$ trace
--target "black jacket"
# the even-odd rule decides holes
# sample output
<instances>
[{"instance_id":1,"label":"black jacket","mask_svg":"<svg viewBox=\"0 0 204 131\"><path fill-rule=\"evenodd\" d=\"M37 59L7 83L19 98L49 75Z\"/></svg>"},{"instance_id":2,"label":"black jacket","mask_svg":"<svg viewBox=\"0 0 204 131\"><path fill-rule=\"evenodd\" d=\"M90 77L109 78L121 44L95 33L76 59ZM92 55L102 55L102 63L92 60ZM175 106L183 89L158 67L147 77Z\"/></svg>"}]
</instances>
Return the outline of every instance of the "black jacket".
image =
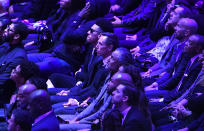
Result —
<instances>
[{"instance_id":1,"label":"black jacket","mask_svg":"<svg viewBox=\"0 0 204 131\"><path fill-rule=\"evenodd\" d=\"M128 113L123 123L123 127L124 131L152 131L152 127L151 120L145 117L143 113L139 111L137 107L132 107Z\"/></svg>"}]
</instances>

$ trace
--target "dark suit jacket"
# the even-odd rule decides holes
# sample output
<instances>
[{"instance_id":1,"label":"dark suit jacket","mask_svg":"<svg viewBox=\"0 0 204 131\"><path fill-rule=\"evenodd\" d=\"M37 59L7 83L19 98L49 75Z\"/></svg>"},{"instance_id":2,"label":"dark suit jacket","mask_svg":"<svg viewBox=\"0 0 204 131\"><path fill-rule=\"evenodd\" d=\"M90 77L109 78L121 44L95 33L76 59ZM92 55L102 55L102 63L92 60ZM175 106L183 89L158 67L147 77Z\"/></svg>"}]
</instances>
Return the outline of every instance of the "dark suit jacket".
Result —
<instances>
[{"instance_id":1,"label":"dark suit jacket","mask_svg":"<svg viewBox=\"0 0 204 131\"><path fill-rule=\"evenodd\" d=\"M10 78L11 71L18 65L22 63L27 57L25 50L19 46L14 47L10 47L8 43L3 43L5 44L0 45L0 88L1 98L3 94L6 98L7 97L12 94L12 90L14 91L16 89L11 89L11 88L5 85L9 84L7 82ZM1 99L2 101L2 98Z\"/></svg>"},{"instance_id":2,"label":"dark suit jacket","mask_svg":"<svg viewBox=\"0 0 204 131\"><path fill-rule=\"evenodd\" d=\"M79 100L83 100L91 96L91 97L95 97L98 93L100 91L100 87L103 85L106 78L108 74L108 71L103 67L103 63L101 57L95 56L94 60L92 62L89 66L90 66L89 69L89 74L87 76L88 79L85 80L84 83L83 87L79 90L75 90L72 94L70 92L70 95L78 96L76 98Z\"/></svg>"},{"instance_id":3,"label":"dark suit jacket","mask_svg":"<svg viewBox=\"0 0 204 131\"><path fill-rule=\"evenodd\" d=\"M171 90L175 88L178 84L184 74L185 71L187 66L188 66L189 62L190 62L190 58L191 58L187 53L183 53L178 60L175 65L172 69L172 71L169 71L173 73L174 70L174 74L170 78L166 79L166 82L162 83L160 83L159 88L161 90Z\"/></svg>"},{"instance_id":4,"label":"dark suit jacket","mask_svg":"<svg viewBox=\"0 0 204 131\"><path fill-rule=\"evenodd\" d=\"M180 87L179 91L175 90L175 89L168 94L170 95L165 96L165 97L164 101L167 102L169 102L178 98L179 97L193 84L197 77L200 71L201 71L202 65L199 61L195 60L192 64L187 70L185 73L185 76L181 71L180 73L182 76L183 77L181 86ZM183 64L185 63L181 63L181 65L185 70L186 68ZM171 86L175 88L176 86L177 85L173 85Z\"/></svg>"},{"instance_id":5,"label":"dark suit jacket","mask_svg":"<svg viewBox=\"0 0 204 131\"><path fill-rule=\"evenodd\" d=\"M152 131L152 127L151 120L147 118L145 118L144 114L137 109L137 107L132 107L128 113L123 123L123 127L124 131Z\"/></svg>"},{"instance_id":6,"label":"dark suit jacket","mask_svg":"<svg viewBox=\"0 0 204 131\"><path fill-rule=\"evenodd\" d=\"M48 115L48 116L41 120L37 123L33 125L31 131L59 131L59 123L53 111L52 113Z\"/></svg>"},{"instance_id":7,"label":"dark suit jacket","mask_svg":"<svg viewBox=\"0 0 204 131\"><path fill-rule=\"evenodd\" d=\"M163 72L170 72L172 70L172 66L173 68L176 61L176 59L184 44L180 44L180 46L178 46L179 42L178 40L173 37L175 36L172 36L171 41L168 46L164 54L163 54L160 62L156 64L152 67L151 66L152 71L151 76L156 76L162 73Z\"/></svg>"}]
</instances>

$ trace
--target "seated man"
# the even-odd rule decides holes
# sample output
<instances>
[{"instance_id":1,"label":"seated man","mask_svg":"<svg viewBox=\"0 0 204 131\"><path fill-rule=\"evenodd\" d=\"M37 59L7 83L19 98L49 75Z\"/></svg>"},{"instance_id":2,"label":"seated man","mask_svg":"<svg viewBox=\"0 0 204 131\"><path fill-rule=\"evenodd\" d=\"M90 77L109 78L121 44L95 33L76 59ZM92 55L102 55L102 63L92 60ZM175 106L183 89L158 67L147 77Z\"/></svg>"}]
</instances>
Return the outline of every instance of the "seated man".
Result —
<instances>
[{"instance_id":1,"label":"seated man","mask_svg":"<svg viewBox=\"0 0 204 131\"><path fill-rule=\"evenodd\" d=\"M35 119L33 124L32 125L32 131L38 131L42 130L51 131L59 131L59 124L57 119L53 111L52 110L51 104L50 102L50 98L48 94L45 90L36 90L29 95L29 100L28 98L29 104L29 109L32 114L33 118Z\"/></svg>"},{"instance_id":2,"label":"seated man","mask_svg":"<svg viewBox=\"0 0 204 131\"><path fill-rule=\"evenodd\" d=\"M110 103L111 97L111 95L109 94L107 89L108 83L109 80L112 75L112 74L116 73L121 65L126 64L132 64L132 57L130 53L127 49L123 48L118 48L112 53L111 58L110 58L106 67L109 71L110 69L110 75L108 75L104 84L101 88L100 92L98 95L88 107L79 114L74 117L72 121L76 122L79 121L79 123L87 123L92 122L98 118L100 118L102 114L108 107ZM75 128L73 129L77 128L73 125L63 125L60 128L64 129L68 127L67 126L72 129ZM67 117L66 115L61 117L65 117L65 119L69 118L69 114Z\"/></svg>"},{"instance_id":3,"label":"seated man","mask_svg":"<svg viewBox=\"0 0 204 131\"><path fill-rule=\"evenodd\" d=\"M107 6L108 8L106 1L100 0L96 0L98 1L92 1L88 2L84 8L79 12L76 12L69 20L69 25L70 26L66 27L66 30L60 38L60 43L53 49L52 53L37 53L29 54L28 57L29 60L34 62L38 64L43 75L46 77L50 76L53 73L57 73L70 74L75 71L78 70L84 59L84 45L87 35L87 33L95 22L95 20L99 17L100 17L104 16L107 11ZM99 10L101 9L97 7L101 7L104 6L105 10Z\"/></svg>"},{"instance_id":4,"label":"seated man","mask_svg":"<svg viewBox=\"0 0 204 131\"><path fill-rule=\"evenodd\" d=\"M1 45L0 46L0 65L1 63L0 70L0 92L2 99L1 98L2 103L4 98L5 99L4 102L7 101L8 101L10 94L9 96L9 83L6 82L8 81L12 71L15 67L23 62L27 58L25 50L23 49L21 43L27 36L27 27L25 24L17 22L18 23L12 23L5 31L4 36L7 42ZM8 87L6 87L7 85Z\"/></svg>"},{"instance_id":5,"label":"seated man","mask_svg":"<svg viewBox=\"0 0 204 131\"><path fill-rule=\"evenodd\" d=\"M144 70L148 69L153 65L159 61L161 60L162 56L165 52L166 48L167 48L169 43L170 43L174 40L174 36L172 34L174 33L174 29L178 22L180 18L189 17L191 16L191 12L188 8L184 7L178 7L173 10L172 10L170 14L170 18L168 20L165 24L165 31L168 32L170 31L172 33L168 33L168 35L163 37L156 42L153 42L152 39L151 39L147 41L145 40L140 42L138 46L131 50L135 58L135 60L142 70ZM156 45L153 49L152 47L154 46L147 46L145 42L150 43L148 42L153 43L149 45ZM152 50L149 50L150 49Z\"/></svg>"},{"instance_id":6,"label":"seated man","mask_svg":"<svg viewBox=\"0 0 204 131\"><path fill-rule=\"evenodd\" d=\"M102 86L108 74L108 72L105 68L104 66L109 58L112 52L116 47L117 49L118 40L117 36L115 34L111 33L102 33L100 37L96 46L97 54L97 56L94 56L91 63L89 65L88 70L90 73L88 77L88 78L85 79L84 83L81 83L81 85L77 85L71 88L70 91L67 96L52 96L51 98L52 102L55 101L56 98L65 98L60 101L57 102L67 101L69 97L70 98L75 98L80 102L88 98L89 97L95 97L97 93L100 89L98 88Z\"/></svg>"},{"instance_id":7,"label":"seated man","mask_svg":"<svg viewBox=\"0 0 204 131\"><path fill-rule=\"evenodd\" d=\"M119 84L113 92L112 95L112 102L118 110L119 110L123 117L122 118L122 124L123 130L128 131L133 130L150 131L152 130L151 117L149 113L147 108L142 108L142 106L141 106L145 99L140 100L142 99L140 97L142 92L137 87L131 86L124 84Z\"/></svg>"},{"instance_id":8,"label":"seated man","mask_svg":"<svg viewBox=\"0 0 204 131\"><path fill-rule=\"evenodd\" d=\"M185 18L181 18L183 19L180 19L176 27L175 28L175 33L172 37L172 39L169 44L166 48L164 53L162 56L160 61L156 64L150 68L149 68L147 72L146 72L141 75L145 78L146 77L148 78L143 80L146 80L144 81L145 85L149 85L159 78L157 77L161 74L167 72L164 76L168 78L168 73L171 73L173 67L179 57L183 51L185 41L187 41L189 37L190 36L195 33L197 32L198 25L194 19ZM159 81L162 83L165 81Z\"/></svg>"},{"instance_id":9,"label":"seated man","mask_svg":"<svg viewBox=\"0 0 204 131\"><path fill-rule=\"evenodd\" d=\"M93 78L93 76L99 67L96 66L102 61L101 56L102 55L98 55L97 57L96 51L96 47L100 34L106 32L113 32L113 27L111 23L109 21L102 18L101 19L97 19L96 22L91 28L88 32L88 35L86 41L86 55L84 63L82 68L81 68L75 73L75 77L68 76L63 74L56 73L56 74L51 75L49 79L50 79L55 88L52 88L48 90L49 93L53 95L54 93L54 96L57 92L63 90L59 88L64 88L64 90L66 90L72 88L75 84L76 86L79 85L85 87L85 86L89 86L91 82L91 80L88 80ZM114 48L118 47L116 46L118 45L114 45ZM111 39L114 40L114 39L115 38ZM107 54L109 54L108 51ZM76 79L76 83L75 81Z\"/></svg>"},{"instance_id":10,"label":"seated man","mask_svg":"<svg viewBox=\"0 0 204 131\"><path fill-rule=\"evenodd\" d=\"M17 110L14 110L11 117L8 121L8 131L30 131L32 127L33 118L32 117L31 113L25 110L19 109L15 109Z\"/></svg>"},{"instance_id":11,"label":"seated man","mask_svg":"<svg viewBox=\"0 0 204 131\"><path fill-rule=\"evenodd\" d=\"M186 99L189 95L182 96L184 95L185 92L192 92L193 89L189 89L197 85L194 85L195 81L197 84L197 78L199 74L201 71L203 59L199 57L202 57L201 52L203 48L204 37L199 35L192 35L189 39L189 40L184 48L184 52L179 59L175 67L175 71L174 75L163 84L159 84L161 85L160 91L153 88L155 90L153 91L146 91L148 97L153 98L149 100L152 102L150 103L152 110L151 109L153 116L153 120L158 124L169 122L169 119L165 119L169 116L164 112L162 112L158 111L169 103L170 103L167 108L170 108L178 104L181 100L177 100L176 99L181 96ZM164 117L161 116L164 114ZM163 90L161 89L165 89L166 90ZM157 98L158 99L153 99L155 98ZM175 100L176 100L176 101L172 101ZM163 120L160 119L162 118Z\"/></svg>"}]
</instances>

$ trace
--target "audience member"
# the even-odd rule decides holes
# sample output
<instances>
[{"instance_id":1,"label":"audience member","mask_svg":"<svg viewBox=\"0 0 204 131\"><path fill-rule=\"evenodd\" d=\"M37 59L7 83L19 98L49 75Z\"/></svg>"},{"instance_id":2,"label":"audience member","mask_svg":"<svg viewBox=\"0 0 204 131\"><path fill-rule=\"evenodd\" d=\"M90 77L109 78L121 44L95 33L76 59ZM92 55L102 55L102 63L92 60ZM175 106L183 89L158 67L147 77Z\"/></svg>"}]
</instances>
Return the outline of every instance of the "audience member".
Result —
<instances>
[{"instance_id":1,"label":"audience member","mask_svg":"<svg viewBox=\"0 0 204 131\"><path fill-rule=\"evenodd\" d=\"M27 28L25 24L21 23L11 23L13 24L9 25L4 34L5 38L7 42L1 45L0 48L0 64L2 65L0 68L0 78L1 96L1 103L4 101L8 101L9 98L7 97L10 97L9 85L6 84L6 83L9 79L10 75L12 71L16 66L20 64L27 58L25 50L23 49L21 43L27 36ZM9 86L8 87L4 87L7 86Z\"/></svg>"},{"instance_id":2,"label":"audience member","mask_svg":"<svg viewBox=\"0 0 204 131\"><path fill-rule=\"evenodd\" d=\"M123 116L122 121L123 129L126 131L132 130L136 130L151 131L152 129L151 119L149 115L148 114L144 114L145 111L141 111L140 108L140 93L142 93L141 91L134 87L121 84L120 84L112 94L113 94L112 101L112 102L115 106L119 110ZM146 110L148 110L147 108Z\"/></svg>"},{"instance_id":3,"label":"audience member","mask_svg":"<svg viewBox=\"0 0 204 131\"><path fill-rule=\"evenodd\" d=\"M37 90L33 92L32 92L29 97L29 104L28 108L32 114L33 118L35 119L33 124L32 125L32 131L46 130L49 131L59 131L59 123L53 111L52 110L51 104L50 102L50 98L48 94L45 90Z\"/></svg>"},{"instance_id":4,"label":"audience member","mask_svg":"<svg viewBox=\"0 0 204 131\"><path fill-rule=\"evenodd\" d=\"M30 113L31 112L29 112L25 110L19 109L15 109L17 110L14 110L12 114L10 119L8 121L8 131L31 131L33 119Z\"/></svg>"}]
</instances>

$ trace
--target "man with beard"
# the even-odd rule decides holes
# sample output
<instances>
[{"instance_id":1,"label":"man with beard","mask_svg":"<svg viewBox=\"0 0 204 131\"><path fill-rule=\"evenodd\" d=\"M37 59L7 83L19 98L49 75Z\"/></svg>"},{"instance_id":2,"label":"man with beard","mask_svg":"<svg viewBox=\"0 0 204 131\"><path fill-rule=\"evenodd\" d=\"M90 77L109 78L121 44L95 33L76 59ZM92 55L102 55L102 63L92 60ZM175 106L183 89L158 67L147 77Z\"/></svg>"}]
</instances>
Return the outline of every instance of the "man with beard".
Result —
<instances>
[{"instance_id":1,"label":"man with beard","mask_svg":"<svg viewBox=\"0 0 204 131\"><path fill-rule=\"evenodd\" d=\"M5 31L4 36L7 42L1 45L0 48L0 87L1 101L0 103L2 103L9 100L9 94L11 93L8 86L9 86L7 82L9 79L12 69L13 69L27 58L25 50L22 47L21 43L27 36L27 27L25 24L21 23L17 22L19 23L13 23L10 25L8 27Z\"/></svg>"}]
</instances>

